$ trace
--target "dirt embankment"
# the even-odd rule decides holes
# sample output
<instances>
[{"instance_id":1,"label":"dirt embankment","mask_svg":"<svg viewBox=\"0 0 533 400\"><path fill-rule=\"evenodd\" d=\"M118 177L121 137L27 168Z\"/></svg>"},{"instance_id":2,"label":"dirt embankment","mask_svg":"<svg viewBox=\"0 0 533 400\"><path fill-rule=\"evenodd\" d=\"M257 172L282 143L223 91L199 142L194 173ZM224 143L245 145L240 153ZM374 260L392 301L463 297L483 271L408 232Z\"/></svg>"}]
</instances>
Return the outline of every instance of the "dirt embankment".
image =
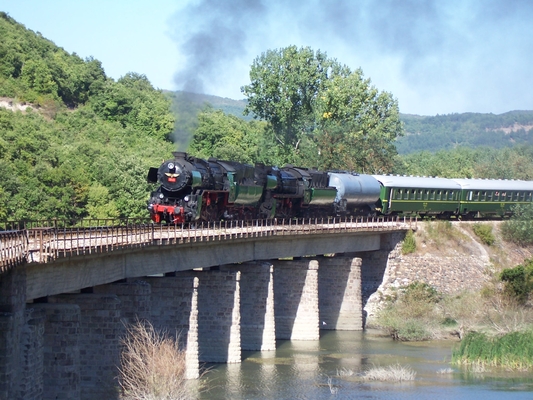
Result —
<instances>
[{"instance_id":1,"label":"dirt embankment","mask_svg":"<svg viewBox=\"0 0 533 400\"><path fill-rule=\"evenodd\" d=\"M15 99L6 97L0 97L0 107L1 107L14 111L20 110L21 111L26 111L26 109L30 107L35 108L30 105L26 103L21 103L16 101Z\"/></svg>"},{"instance_id":2,"label":"dirt embankment","mask_svg":"<svg viewBox=\"0 0 533 400\"><path fill-rule=\"evenodd\" d=\"M380 306L385 298L400 287L408 285L416 281L426 283L432 286L441 293L454 294L472 290L480 290L498 275L502 269L513 267L522 263L527 259L533 257L533 249L520 247L502 240L500 229L501 222L480 222L484 224L490 224L495 238L495 243L490 246L482 242L472 229L473 222L436 222L418 222L418 229L415 234L416 244L416 251L410 254L402 255L402 243L398 244L394 250L390 253L383 281L378 290L369 299L365 307L368 314L372 315Z\"/></svg>"}]
</instances>

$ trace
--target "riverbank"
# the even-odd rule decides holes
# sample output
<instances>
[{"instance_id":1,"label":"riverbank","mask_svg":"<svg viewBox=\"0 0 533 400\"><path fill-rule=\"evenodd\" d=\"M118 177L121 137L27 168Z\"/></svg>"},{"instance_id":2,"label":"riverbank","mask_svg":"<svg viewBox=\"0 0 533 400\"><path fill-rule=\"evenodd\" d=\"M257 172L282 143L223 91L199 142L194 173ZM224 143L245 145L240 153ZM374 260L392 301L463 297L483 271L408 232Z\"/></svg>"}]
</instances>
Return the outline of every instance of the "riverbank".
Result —
<instances>
[{"instance_id":1,"label":"riverbank","mask_svg":"<svg viewBox=\"0 0 533 400\"><path fill-rule=\"evenodd\" d=\"M381 328L395 339L402 341L416 341L436 339L468 339L468 344L463 343L456 362L461 363L476 362L477 349L481 347L488 352L480 356L487 363L501 364L508 368L533 369L533 357L527 357L519 362L515 360L503 361L506 357L502 349L515 341L520 348L508 348L510 355L529 350L520 344L522 336L528 336L533 328L533 310L530 305L521 303L504 291L504 286L500 279L501 271L506 268L512 268L532 257L531 249L519 247L502 240L499 222L467 223L434 222L420 224L415 236L415 245L410 245L408 255L400 242L391 254L382 284L366 303L367 327ZM504 334L515 334L510 341ZM471 331L477 335L472 342ZM501 339L505 344L502 348Z\"/></svg>"}]
</instances>

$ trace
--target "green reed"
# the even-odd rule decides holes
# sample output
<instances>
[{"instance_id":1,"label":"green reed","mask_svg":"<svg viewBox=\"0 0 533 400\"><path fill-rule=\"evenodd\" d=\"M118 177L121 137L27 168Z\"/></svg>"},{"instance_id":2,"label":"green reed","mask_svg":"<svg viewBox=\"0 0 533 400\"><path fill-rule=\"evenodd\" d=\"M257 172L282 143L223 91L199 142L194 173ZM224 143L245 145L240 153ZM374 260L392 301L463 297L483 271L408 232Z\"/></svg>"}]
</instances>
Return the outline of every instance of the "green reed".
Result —
<instances>
[{"instance_id":1,"label":"green reed","mask_svg":"<svg viewBox=\"0 0 533 400\"><path fill-rule=\"evenodd\" d=\"M533 368L533 330L513 332L500 336L490 336L484 333L474 332L467 334L458 347L452 352L452 363L460 365L477 365L503 367L508 369L519 370L527 370Z\"/></svg>"}]
</instances>

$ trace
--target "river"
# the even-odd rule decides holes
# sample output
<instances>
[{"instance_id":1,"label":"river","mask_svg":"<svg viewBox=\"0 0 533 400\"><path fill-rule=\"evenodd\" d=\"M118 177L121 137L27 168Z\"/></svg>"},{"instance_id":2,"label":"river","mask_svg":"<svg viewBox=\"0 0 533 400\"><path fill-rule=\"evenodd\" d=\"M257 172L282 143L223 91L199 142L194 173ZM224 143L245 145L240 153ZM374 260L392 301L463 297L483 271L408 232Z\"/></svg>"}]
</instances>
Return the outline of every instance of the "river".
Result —
<instances>
[{"instance_id":1,"label":"river","mask_svg":"<svg viewBox=\"0 0 533 400\"><path fill-rule=\"evenodd\" d=\"M279 341L277 350L269 352L244 352L242 364L212 364L204 378L206 389L198 398L207 400L228 399L276 399L388 399L395 400L416 398L421 399L533 399L533 373L507 372L495 369L479 372L450 365L452 347L458 343L453 341L439 341L406 343L396 342L373 331L360 332L346 331L322 331L320 341ZM361 380L361 373L373 367L384 367L397 364L417 372L414 380L400 383L368 381Z\"/></svg>"}]
</instances>

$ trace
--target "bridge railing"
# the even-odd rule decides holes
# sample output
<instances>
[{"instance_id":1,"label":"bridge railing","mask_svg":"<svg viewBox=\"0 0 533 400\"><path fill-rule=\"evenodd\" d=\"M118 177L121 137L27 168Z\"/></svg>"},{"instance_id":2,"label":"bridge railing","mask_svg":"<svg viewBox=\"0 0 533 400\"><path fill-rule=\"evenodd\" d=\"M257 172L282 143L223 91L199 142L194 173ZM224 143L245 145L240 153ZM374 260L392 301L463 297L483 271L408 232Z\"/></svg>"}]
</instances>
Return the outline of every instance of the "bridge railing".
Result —
<instances>
[{"instance_id":1,"label":"bridge railing","mask_svg":"<svg viewBox=\"0 0 533 400\"><path fill-rule=\"evenodd\" d=\"M14 267L26 261L28 245L28 239L25 231L0 231L0 274L1 274Z\"/></svg>"},{"instance_id":2,"label":"bridge railing","mask_svg":"<svg viewBox=\"0 0 533 400\"><path fill-rule=\"evenodd\" d=\"M145 220L109 220L106 224L72 227L59 223L50 223L37 227L33 225L24 225L28 228L19 231L1 232L6 237L2 241L2 270L24 258L31 262L46 263L64 257L85 255L131 248L149 246L176 245L192 243L278 236L333 234L348 232L384 231L416 229L417 218L399 217L386 217L360 218L351 217L347 218L320 218L257 220L247 221L224 221L183 225L157 225Z\"/></svg>"}]
</instances>

